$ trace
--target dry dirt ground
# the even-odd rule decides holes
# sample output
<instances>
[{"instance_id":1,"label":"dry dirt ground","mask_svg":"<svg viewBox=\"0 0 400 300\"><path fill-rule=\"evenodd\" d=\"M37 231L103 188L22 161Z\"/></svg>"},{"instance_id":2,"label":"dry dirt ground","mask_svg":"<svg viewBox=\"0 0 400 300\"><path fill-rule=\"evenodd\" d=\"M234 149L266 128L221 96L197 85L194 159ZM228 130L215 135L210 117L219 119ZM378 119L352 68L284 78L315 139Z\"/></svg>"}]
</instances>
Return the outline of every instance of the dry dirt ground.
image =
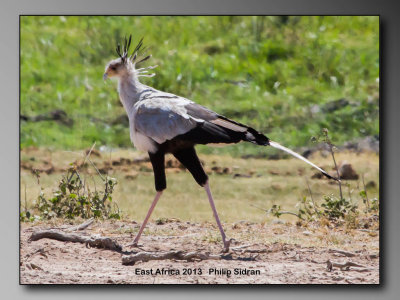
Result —
<instances>
[{"instance_id":1,"label":"dry dirt ground","mask_svg":"<svg viewBox=\"0 0 400 300\"><path fill-rule=\"evenodd\" d=\"M379 284L379 236L368 231L346 232L341 229L324 230L313 226L299 227L293 224L265 224L240 222L232 224L225 224L228 236L234 238L230 251L218 260L202 260L186 261L170 259L164 260L139 261L132 265L122 265L121 256L144 251L161 253L172 250L195 251L219 255L222 249L218 231L215 225L207 222L201 223L180 222L179 220L159 220L149 224L141 239L141 249L126 247L133 239L140 224L124 221L97 221L78 234L90 236L99 235L109 237L118 242L123 247L121 252L95 248L89 248L80 243L63 242L51 239L28 241L33 232L41 229L58 228L65 231L72 224L42 223L36 224L22 223L20 235L20 284ZM346 263L347 261L358 265L340 269L335 263ZM333 268L329 270L327 260L333 263ZM343 255L335 250L347 251Z\"/></svg>"}]
</instances>

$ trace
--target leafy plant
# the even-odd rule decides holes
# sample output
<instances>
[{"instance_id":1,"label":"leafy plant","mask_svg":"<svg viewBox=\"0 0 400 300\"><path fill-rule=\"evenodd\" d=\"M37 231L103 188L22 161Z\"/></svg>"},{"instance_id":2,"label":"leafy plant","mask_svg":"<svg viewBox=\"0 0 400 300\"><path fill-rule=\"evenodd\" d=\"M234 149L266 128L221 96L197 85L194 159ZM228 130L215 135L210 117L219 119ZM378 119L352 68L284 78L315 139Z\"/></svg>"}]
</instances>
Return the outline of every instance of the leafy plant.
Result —
<instances>
[{"instance_id":1,"label":"leafy plant","mask_svg":"<svg viewBox=\"0 0 400 300\"><path fill-rule=\"evenodd\" d=\"M272 215L279 218L281 215L286 214L294 215L300 219L309 221L326 218L331 221L345 220L348 228L356 228L359 224L358 220L359 214L358 206L352 203L352 201L344 199L342 192L341 183L339 180L339 198L332 195L326 195L322 197L324 201L319 207L314 201L310 187L307 180L307 185L311 196L311 200L307 200L307 197L304 196L301 201L297 204L298 212L283 211L279 205L274 205L268 210L264 210ZM363 180L364 190L360 191L359 195L366 206L365 212L379 212L379 202L377 198L375 198L369 201L363 175ZM337 173L338 177L340 181L340 175L337 166L334 154L334 146L329 136L329 132L327 128L323 128L322 135L310 138L315 142L321 140L327 144L329 148ZM349 198L351 195L349 191Z\"/></svg>"},{"instance_id":2,"label":"leafy plant","mask_svg":"<svg viewBox=\"0 0 400 300\"><path fill-rule=\"evenodd\" d=\"M83 181L78 171L76 166L72 166L67 171L60 181L57 189L50 198L46 198L42 190L37 199L35 206L39 213L41 218L47 219L56 218L67 218L72 219L76 217L87 218L95 217L100 218L120 218L120 214L117 205L112 206L112 194L117 183L117 179L107 176L104 181L104 190L100 191L97 190L91 191L90 187Z\"/></svg>"},{"instance_id":3,"label":"leafy plant","mask_svg":"<svg viewBox=\"0 0 400 300\"><path fill-rule=\"evenodd\" d=\"M373 212L378 212L379 210L379 200L377 198L373 198L371 201L370 211Z\"/></svg>"},{"instance_id":4,"label":"leafy plant","mask_svg":"<svg viewBox=\"0 0 400 300\"><path fill-rule=\"evenodd\" d=\"M83 162L80 166L81 168L87 166L84 162L89 161L101 179L104 185L102 190L99 191L95 186L93 191L87 181L83 179L77 164L71 164L59 182L57 190L53 192L51 197L47 198L44 193L42 187L34 205L34 209L38 212L38 215L34 215L27 209L26 198L26 190L25 193L25 204L24 211L20 213L20 221L32 221L36 219L41 219L64 218L73 219L78 216L85 219L94 217L97 218L109 218L120 219L120 213L118 205L112 201L112 194L117 183L116 179L109 176L103 177L95 165L90 159L90 155L95 146L95 142L89 151L86 155ZM40 185L40 173L36 170L32 170L33 175L37 178L38 185Z\"/></svg>"},{"instance_id":5,"label":"leafy plant","mask_svg":"<svg viewBox=\"0 0 400 300\"><path fill-rule=\"evenodd\" d=\"M354 213L356 211L357 207L356 205L350 203L350 202L343 198L339 198L332 196L334 195L328 195L330 196L324 195L324 201L326 201L320 205L324 208L324 215L328 217L329 219L334 220L341 218L343 219L349 212L353 212Z\"/></svg>"},{"instance_id":6,"label":"leafy plant","mask_svg":"<svg viewBox=\"0 0 400 300\"><path fill-rule=\"evenodd\" d=\"M347 200L343 198L338 198L332 195L328 196L324 196L324 201L321 205L322 209L317 206L314 201L309 201L305 196L297 205L298 209L297 212L286 211L282 210L280 205L274 205L269 209L264 211L278 218L282 215L287 214L295 216L302 220L311 221L317 220L321 218L326 218L332 221L337 221L341 219L344 219L350 215L356 213L358 207Z\"/></svg>"}]
</instances>

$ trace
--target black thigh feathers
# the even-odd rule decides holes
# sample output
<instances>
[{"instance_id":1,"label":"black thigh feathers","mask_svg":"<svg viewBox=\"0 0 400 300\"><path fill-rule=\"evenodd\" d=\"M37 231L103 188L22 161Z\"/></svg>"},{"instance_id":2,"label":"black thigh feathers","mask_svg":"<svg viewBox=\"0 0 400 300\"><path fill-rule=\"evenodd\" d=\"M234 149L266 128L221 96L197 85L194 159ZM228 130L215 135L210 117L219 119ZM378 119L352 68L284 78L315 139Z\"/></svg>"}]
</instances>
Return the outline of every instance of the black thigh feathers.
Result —
<instances>
[{"instance_id":1,"label":"black thigh feathers","mask_svg":"<svg viewBox=\"0 0 400 300\"><path fill-rule=\"evenodd\" d=\"M194 148L195 147L187 147L171 152L181 164L186 167L200 186L204 186L208 179L208 177L203 168ZM165 151L160 150L155 153L150 153L149 151L150 160L152 164L154 173L155 185L156 190L159 191L166 189L166 180L164 159L165 157Z\"/></svg>"},{"instance_id":2,"label":"black thigh feathers","mask_svg":"<svg viewBox=\"0 0 400 300\"><path fill-rule=\"evenodd\" d=\"M200 186L204 186L208 179L208 177L203 168L199 159L197 155L194 147L193 147L181 150L174 153L173 154L178 160L180 162L186 167Z\"/></svg>"},{"instance_id":3,"label":"black thigh feathers","mask_svg":"<svg viewBox=\"0 0 400 300\"><path fill-rule=\"evenodd\" d=\"M161 191L165 189L166 189L166 182L165 167L164 163L165 159L165 152L161 151L157 151L156 153L149 153L150 160L152 164L154 174L155 182L155 187L156 191Z\"/></svg>"}]
</instances>

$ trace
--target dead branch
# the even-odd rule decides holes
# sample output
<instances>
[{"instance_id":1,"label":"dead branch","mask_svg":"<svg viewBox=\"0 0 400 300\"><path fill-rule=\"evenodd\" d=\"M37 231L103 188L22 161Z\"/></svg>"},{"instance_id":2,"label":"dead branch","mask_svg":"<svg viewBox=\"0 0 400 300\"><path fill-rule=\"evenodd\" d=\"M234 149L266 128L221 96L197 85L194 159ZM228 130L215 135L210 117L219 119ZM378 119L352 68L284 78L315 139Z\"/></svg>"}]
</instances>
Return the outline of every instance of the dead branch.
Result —
<instances>
[{"instance_id":1,"label":"dead branch","mask_svg":"<svg viewBox=\"0 0 400 300\"><path fill-rule=\"evenodd\" d=\"M267 253L268 251L268 249L240 249L238 250L232 249L230 250L236 251L242 253L254 253L258 254L263 253Z\"/></svg>"},{"instance_id":2,"label":"dead branch","mask_svg":"<svg viewBox=\"0 0 400 300\"><path fill-rule=\"evenodd\" d=\"M156 252L140 252L133 255L126 255L122 256L122 265L133 265L139 261L146 262L152 260L165 260L170 259L191 261L196 260L218 260L226 256L220 255L214 255L207 253L194 252L174 251L170 251L162 253Z\"/></svg>"},{"instance_id":3,"label":"dead branch","mask_svg":"<svg viewBox=\"0 0 400 300\"><path fill-rule=\"evenodd\" d=\"M121 251L122 247L118 243L107 237L97 236L87 236L75 233L66 233L59 230L51 229L47 230L44 230L33 232L28 241L36 241L45 238L53 239L61 241L79 243L84 243L87 247L91 247L107 249L117 251Z\"/></svg>"},{"instance_id":4,"label":"dead branch","mask_svg":"<svg viewBox=\"0 0 400 300\"><path fill-rule=\"evenodd\" d=\"M231 248L230 249L234 251L239 250L243 250L241 249L246 248L253 245L251 244L247 244L243 245Z\"/></svg>"},{"instance_id":5,"label":"dead branch","mask_svg":"<svg viewBox=\"0 0 400 300\"><path fill-rule=\"evenodd\" d=\"M239 252L244 253L254 253L258 254L263 253L267 253L268 251L268 249L245 249Z\"/></svg>"},{"instance_id":6,"label":"dead branch","mask_svg":"<svg viewBox=\"0 0 400 300\"><path fill-rule=\"evenodd\" d=\"M365 229L357 229L358 231L363 232L372 233L370 232L375 233L379 233L379 230L375 230Z\"/></svg>"},{"instance_id":7,"label":"dead branch","mask_svg":"<svg viewBox=\"0 0 400 300\"><path fill-rule=\"evenodd\" d=\"M339 253L346 256L347 257L352 257L356 256L356 254L351 252L346 251L337 249L329 249L328 252L331 253Z\"/></svg>"},{"instance_id":8,"label":"dead branch","mask_svg":"<svg viewBox=\"0 0 400 300\"><path fill-rule=\"evenodd\" d=\"M306 258L306 260L312 263L319 264L323 264L327 262L325 261L317 261L314 259L312 259Z\"/></svg>"},{"instance_id":9,"label":"dead branch","mask_svg":"<svg viewBox=\"0 0 400 300\"><path fill-rule=\"evenodd\" d=\"M364 272L370 271L372 270L366 267L367 266L362 265L349 261L348 261L344 263L332 262L329 260L327 260L327 270L331 272L334 267L339 268L343 271L347 271L351 268L349 267L355 267L358 269L352 269L353 271Z\"/></svg>"},{"instance_id":10,"label":"dead branch","mask_svg":"<svg viewBox=\"0 0 400 300\"><path fill-rule=\"evenodd\" d=\"M79 225L74 226L67 229L67 231L71 232L72 231L80 231L85 229L91 225L94 221L94 218L90 218L90 219Z\"/></svg>"}]
</instances>

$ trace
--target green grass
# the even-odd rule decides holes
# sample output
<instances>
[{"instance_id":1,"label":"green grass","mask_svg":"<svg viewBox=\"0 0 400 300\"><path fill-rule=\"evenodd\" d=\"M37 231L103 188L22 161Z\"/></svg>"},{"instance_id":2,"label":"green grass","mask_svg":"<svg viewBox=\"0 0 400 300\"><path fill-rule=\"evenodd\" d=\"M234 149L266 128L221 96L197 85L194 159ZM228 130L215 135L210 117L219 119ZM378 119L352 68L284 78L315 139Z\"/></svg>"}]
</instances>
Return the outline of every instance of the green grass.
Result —
<instances>
[{"instance_id":1,"label":"green grass","mask_svg":"<svg viewBox=\"0 0 400 300\"><path fill-rule=\"evenodd\" d=\"M310 146L310 137L318 134L323 127L329 128L333 140L338 144L364 136L379 134L379 18L358 16L296 17L182 17L152 16L97 17L21 16L21 114L31 116L62 108L74 121L72 128L49 121L36 123L21 121L21 147L38 146L59 149L80 149L91 146L95 140L98 146L130 147L128 127L121 124L111 125L112 121L125 112L119 103L115 81L103 82L102 77L106 63L116 57L115 46L126 35L133 33L135 43L143 35L153 57L150 64L158 64L156 77L142 80L148 85L189 98L222 114L253 126L271 138L291 147ZM200 151L208 153L257 154L265 150L246 144L220 149L200 147ZM347 99L351 104L337 111L313 113L312 108L341 98Z\"/></svg>"}]
</instances>

